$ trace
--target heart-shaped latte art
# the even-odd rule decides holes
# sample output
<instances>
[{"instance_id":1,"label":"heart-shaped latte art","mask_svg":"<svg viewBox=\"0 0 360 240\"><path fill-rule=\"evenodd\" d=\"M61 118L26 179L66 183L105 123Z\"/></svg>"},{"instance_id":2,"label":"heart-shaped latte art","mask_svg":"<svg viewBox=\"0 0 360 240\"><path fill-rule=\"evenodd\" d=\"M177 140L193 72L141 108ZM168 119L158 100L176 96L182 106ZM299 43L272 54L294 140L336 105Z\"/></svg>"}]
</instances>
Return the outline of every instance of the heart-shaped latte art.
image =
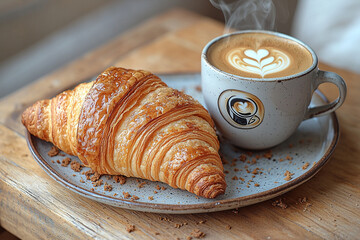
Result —
<instances>
[{"instance_id":1,"label":"heart-shaped latte art","mask_svg":"<svg viewBox=\"0 0 360 240\"><path fill-rule=\"evenodd\" d=\"M236 102L234 105L236 111L239 112L245 112L245 111L248 107L248 103L246 102Z\"/></svg>"},{"instance_id":2,"label":"heart-shaped latte art","mask_svg":"<svg viewBox=\"0 0 360 240\"><path fill-rule=\"evenodd\" d=\"M253 103L248 100L244 99L234 99L231 104L233 109L234 110L238 113L248 115L246 114L251 114L255 111L256 107Z\"/></svg>"},{"instance_id":3,"label":"heart-shaped latte art","mask_svg":"<svg viewBox=\"0 0 360 240\"><path fill-rule=\"evenodd\" d=\"M261 48L256 51L252 49L236 48L238 49L234 49L228 53L227 58L228 62L234 67L242 71L257 74L263 77L268 74L274 73L282 71L287 68L290 64L290 58L284 53L278 50L274 49L270 51L266 49Z\"/></svg>"}]
</instances>

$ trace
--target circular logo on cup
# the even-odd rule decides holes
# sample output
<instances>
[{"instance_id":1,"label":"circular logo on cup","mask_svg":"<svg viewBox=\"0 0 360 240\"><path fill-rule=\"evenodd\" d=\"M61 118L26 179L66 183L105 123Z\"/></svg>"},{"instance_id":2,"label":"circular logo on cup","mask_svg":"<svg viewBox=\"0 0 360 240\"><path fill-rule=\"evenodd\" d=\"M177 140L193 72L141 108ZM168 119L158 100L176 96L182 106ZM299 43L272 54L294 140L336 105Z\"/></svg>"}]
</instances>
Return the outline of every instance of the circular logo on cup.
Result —
<instances>
[{"instance_id":1,"label":"circular logo on cup","mask_svg":"<svg viewBox=\"0 0 360 240\"><path fill-rule=\"evenodd\" d=\"M221 114L226 121L233 126L237 128L246 129L254 128L258 126L262 122L264 115L264 108L262 103L259 98L252 94L243 91L237 90L227 90L221 93L218 100L218 107Z\"/></svg>"}]
</instances>

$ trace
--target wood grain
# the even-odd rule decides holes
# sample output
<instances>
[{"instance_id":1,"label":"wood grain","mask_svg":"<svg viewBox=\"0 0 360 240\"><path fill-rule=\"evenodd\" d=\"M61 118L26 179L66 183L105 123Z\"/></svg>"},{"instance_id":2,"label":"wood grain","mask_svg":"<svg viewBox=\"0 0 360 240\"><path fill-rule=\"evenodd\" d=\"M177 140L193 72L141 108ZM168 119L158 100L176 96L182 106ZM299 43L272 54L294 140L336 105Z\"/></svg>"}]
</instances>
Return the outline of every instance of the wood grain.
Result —
<instances>
[{"instance_id":1,"label":"wood grain","mask_svg":"<svg viewBox=\"0 0 360 240\"><path fill-rule=\"evenodd\" d=\"M64 188L49 177L32 158L27 147L19 117L24 108L38 99L51 96L82 81L89 79L108 66L112 65L146 69L156 72L172 72L199 71L201 50L205 43L215 36L222 34L222 25L209 19L181 10L175 10L157 17L120 36L112 41L77 60L0 101L0 220L1 226L17 236L26 239L177 239L185 239L197 227L206 234L205 239L357 239L360 234L360 167L359 163L360 149L359 139L360 133L360 75L321 64L321 69L337 72L344 78L348 85L348 95L344 104L337 112L341 129L340 141L329 163L310 181L282 196L288 207L284 209L272 206L272 200L232 211L205 214L169 215L138 212L108 206L82 197ZM320 88L331 100L337 96L337 89L329 85L325 85ZM137 229L130 234L126 231L127 224L134 224ZM299 198L307 197L307 203L300 203ZM175 225L187 222L188 224L176 229ZM159 217L167 217L170 221L159 220Z\"/></svg>"}]
</instances>

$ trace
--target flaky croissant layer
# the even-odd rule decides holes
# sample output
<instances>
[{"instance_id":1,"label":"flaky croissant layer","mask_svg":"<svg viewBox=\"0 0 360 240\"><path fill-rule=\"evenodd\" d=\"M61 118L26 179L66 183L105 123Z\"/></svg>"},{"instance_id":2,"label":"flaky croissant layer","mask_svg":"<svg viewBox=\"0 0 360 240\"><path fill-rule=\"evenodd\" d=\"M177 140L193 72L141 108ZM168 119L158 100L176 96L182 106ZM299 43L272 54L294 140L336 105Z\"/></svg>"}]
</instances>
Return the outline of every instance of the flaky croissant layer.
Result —
<instances>
[{"instance_id":1,"label":"flaky croissant layer","mask_svg":"<svg viewBox=\"0 0 360 240\"><path fill-rule=\"evenodd\" d=\"M226 186L221 160L218 153L219 143L215 132L213 122L205 108L191 97L177 90L170 88L156 76L146 71L110 67L98 76L95 81L78 85L75 89L66 91L49 100L41 100L25 110L22 116L22 122L30 133L44 140L51 142L60 149L69 154L78 156L84 165L101 174L123 175L164 182L175 188L185 189L200 196L208 198L213 198L225 192Z\"/></svg>"}]
</instances>

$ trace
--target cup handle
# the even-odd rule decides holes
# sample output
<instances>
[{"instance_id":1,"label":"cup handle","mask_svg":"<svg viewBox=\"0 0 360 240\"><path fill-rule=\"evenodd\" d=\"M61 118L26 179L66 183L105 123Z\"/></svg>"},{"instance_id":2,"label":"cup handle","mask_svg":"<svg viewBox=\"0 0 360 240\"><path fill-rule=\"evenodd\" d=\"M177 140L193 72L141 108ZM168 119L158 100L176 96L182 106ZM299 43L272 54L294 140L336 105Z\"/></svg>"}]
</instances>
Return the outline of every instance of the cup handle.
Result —
<instances>
[{"instance_id":1,"label":"cup handle","mask_svg":"<svg viewBox=\"0 0 360 240\"><path fill-rule=\"evenodd\" d=\"M321 116L332 112L339 108L343 103L345 99L347 91L347 88L345 82L342 77L341 77L335 73L331 72L323 71L319 70L317 75L316 84L316 88L321 84L327 82L333 83L334 84L338 87L339 91L339 96L337 99L330 103L324 105L308 108L307 112L304 119L308 119L317 116Z\"/></svg>"}]
</instances>

